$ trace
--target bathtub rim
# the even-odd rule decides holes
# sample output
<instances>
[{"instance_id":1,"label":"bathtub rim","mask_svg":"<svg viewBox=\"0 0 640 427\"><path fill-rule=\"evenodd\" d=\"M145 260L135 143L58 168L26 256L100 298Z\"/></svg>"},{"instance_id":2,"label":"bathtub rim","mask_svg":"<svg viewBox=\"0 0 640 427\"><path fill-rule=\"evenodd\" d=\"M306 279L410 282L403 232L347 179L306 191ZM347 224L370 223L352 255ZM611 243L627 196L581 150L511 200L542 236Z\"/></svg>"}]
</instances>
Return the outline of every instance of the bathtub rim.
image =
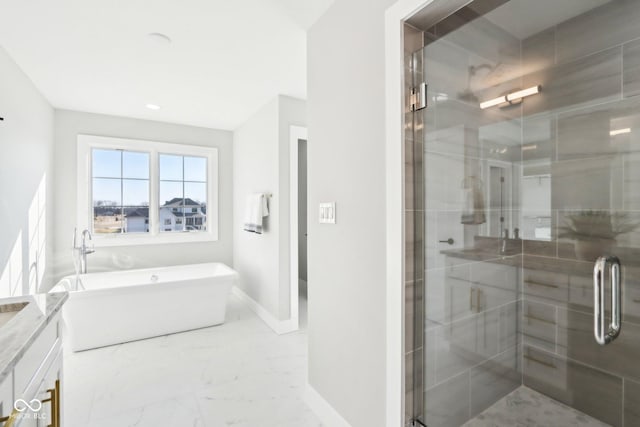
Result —
<instances>
[{"instance_id":1,"label":"bathtub rim","mask_svg":"<svg viewBox=\"0 0 640 427\"><path fill-rule=\"evenodd\" d=\"M141 288L151 286L162 289L161 288L174 286L178 283L188 284L190 282L211 279L231 279L231 286L235 285L239 275L237 271L225 264L220 262L211 262L207 263L200 263L148 268L107 271L83 274L76 276L75 274L62 277L52 288L48 293L61 292L61 291L68 292L70 296L77 298L79 294L111 293L118 289L122 289ZM222 272L205 276L191 277L182 277L176 280L169 281L155 282L148 281L140 283L134 283L125 285L104 287L93 289L89 288L85 289L68 290L60 283L66 280L73 282L77 277L81 280L87 276L98 275L102 275L106 276L111 275L117 276L124 275L128 272L142 273L147 272L152 275L158 273L178 267L182 267L205 266L206 265L214 265L222 267Z\"/></svg>"}]
</instances>

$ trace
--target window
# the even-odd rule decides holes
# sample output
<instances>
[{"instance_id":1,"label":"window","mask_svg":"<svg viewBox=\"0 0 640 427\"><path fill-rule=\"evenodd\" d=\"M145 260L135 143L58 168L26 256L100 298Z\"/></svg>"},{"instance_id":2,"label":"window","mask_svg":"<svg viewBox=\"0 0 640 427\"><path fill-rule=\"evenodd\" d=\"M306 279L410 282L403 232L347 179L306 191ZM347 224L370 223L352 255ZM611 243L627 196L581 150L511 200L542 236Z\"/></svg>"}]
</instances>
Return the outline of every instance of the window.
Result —
<instances>
[{"instance_id":1,"label":"window","mask_svg":"<svg viewBox=\"0 0 640 427\"><path fill-rule=\"evenodd\" d=\"M206 231L207 181L207 157L185 156L160 153L159 158L160 198L160 208L161 216L171 214L176 217L176 226L172 231L194 231ZM191 227L183 226L183 218L188 226L192 218L201 218L200 225Z\"/></svg>"},{"instance_id":2,"label":"window","mask_svg":"<svg viewBox=\"0 0 640 427\"><path fill-rule=\"evenodd\" d=\"M115 149L101 149L95 148L91 150L92 166L93 230L93 234L126 233L143 233L147 232L144 222L149 213L149 157L149 153L128 151Z\"/></svg>"},{"instance_id":3,"label":"window","mask_svg":"<svg viewBox=\"0 0 640 427\"><path fill-rule=\"evenodd\" d=\"M95 244L107 246L217 240L217 149L214 148L84 135L78 135L78 229L90 229L96 235Z\"/></svg>"}]
</instances>

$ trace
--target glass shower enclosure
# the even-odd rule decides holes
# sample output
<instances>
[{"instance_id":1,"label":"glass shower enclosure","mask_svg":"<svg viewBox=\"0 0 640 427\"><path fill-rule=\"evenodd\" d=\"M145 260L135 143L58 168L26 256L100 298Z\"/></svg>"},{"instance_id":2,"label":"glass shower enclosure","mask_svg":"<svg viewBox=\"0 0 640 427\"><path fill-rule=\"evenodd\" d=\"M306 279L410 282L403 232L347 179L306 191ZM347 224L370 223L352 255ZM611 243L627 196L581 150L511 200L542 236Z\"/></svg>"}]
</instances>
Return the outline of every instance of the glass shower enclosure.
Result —
<instances>
[{"instance_id":1,"label":"glass shower enclosure","mask_svg":"<svg viewBox=\"0 0 640 427\"><path fill-rule=\"evenodd\" d=\"M436 0L408 21L405 36L406 56L406 136L405 140L406 190L406 425L437 427L541 425L546 426L640 426L640 24L640 0L478 0L466 2Z\"/></svg>"}]
</instances>

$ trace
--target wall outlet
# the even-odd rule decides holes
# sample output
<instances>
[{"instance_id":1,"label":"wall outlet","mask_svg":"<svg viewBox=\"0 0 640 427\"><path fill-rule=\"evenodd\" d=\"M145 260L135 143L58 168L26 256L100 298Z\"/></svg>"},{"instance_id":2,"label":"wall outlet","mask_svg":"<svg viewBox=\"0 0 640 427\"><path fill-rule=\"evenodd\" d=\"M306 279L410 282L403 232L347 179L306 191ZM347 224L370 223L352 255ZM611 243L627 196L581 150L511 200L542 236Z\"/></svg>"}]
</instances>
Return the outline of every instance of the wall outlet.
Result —
<instances>
[{"instance_id":1,"label":"wall outlet","mask_svg":"<svg viewBox=\"0 0 640 427\"><path fill-rule=\"evenodd\" d=\"M328 224L336 224L336 203L334 202L319 203L319 223Z\"/></svg>"}]
</instances>

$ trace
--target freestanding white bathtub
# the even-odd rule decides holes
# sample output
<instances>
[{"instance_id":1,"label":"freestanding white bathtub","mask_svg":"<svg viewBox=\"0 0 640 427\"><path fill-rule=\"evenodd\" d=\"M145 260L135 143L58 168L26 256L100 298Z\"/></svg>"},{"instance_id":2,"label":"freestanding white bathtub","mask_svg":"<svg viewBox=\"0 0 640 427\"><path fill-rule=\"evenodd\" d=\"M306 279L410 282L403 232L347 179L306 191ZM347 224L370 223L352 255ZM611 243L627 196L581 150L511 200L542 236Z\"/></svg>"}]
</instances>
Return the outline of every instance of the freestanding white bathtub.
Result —
<instances>
[{"instance_id":1,"label":"freestanding white bathtub","mask_svg":"<svg viewBox=\"0 0 640 427\"><path fill-rule=\"evenodd\" d=\"M225 319L226 306L231 287L237 279L237 272L222 263L205 263L179 266L85 274L79 276L80 282L76 288L76 276L65 277L54 287L53 291L69 291L71 296L63 308L63 317L67 326L72 351L79 351L200 328L221 324Z\"/></svg>"}]
</instances>

